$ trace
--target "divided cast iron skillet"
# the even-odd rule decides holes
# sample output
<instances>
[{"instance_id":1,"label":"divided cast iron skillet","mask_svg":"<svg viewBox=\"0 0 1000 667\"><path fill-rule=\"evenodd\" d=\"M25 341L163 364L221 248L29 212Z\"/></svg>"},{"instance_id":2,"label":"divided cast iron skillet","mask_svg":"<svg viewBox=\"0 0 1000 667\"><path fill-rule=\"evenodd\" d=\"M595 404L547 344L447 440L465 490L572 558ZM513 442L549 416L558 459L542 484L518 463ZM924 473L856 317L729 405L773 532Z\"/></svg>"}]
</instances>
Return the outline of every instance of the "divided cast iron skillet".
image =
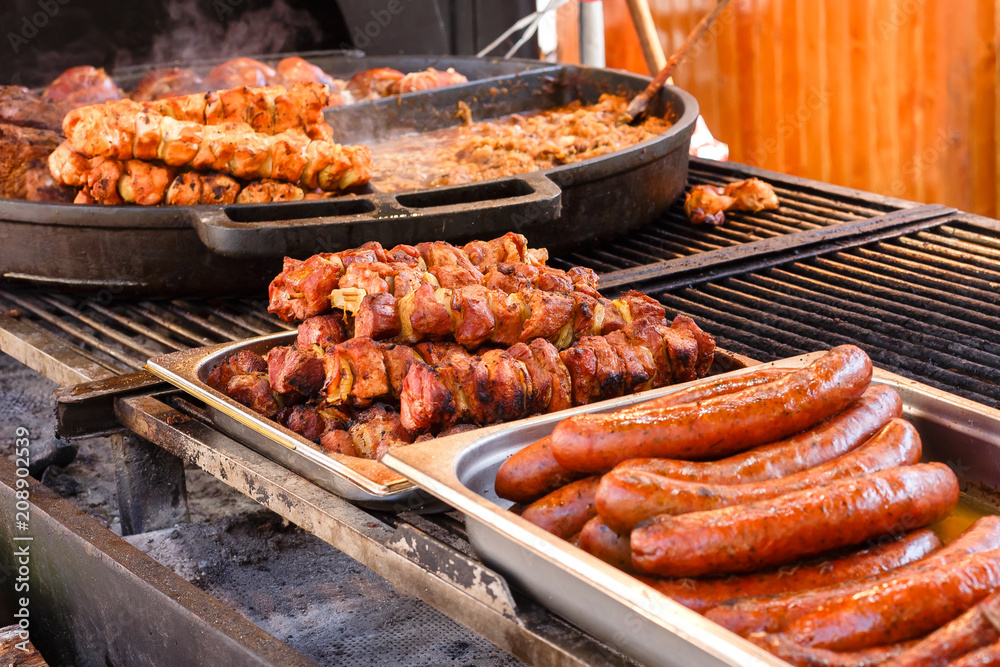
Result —
<instances>
[{"instance_id":1,"label":"divided cast iron skillet","mask_svg":"<svg viewBox=\"0 0 1000 667\"><path fill-rule=\"evenodd\" d=\"M0 272L4 280L41 284L53 289L84 291L111 290L118 295L174 296L258 293L280 269L283 256L302 257L378 241L387 246L433 240L456 242L491 238L511 230L524 233L534 247L560 248L616 236L656 218L684 191L688 167L688 147L699 109L693 97L678 88L665 87L649 110L674 122L667 132L635 146L591 160L517 176L462 185L394 193L380 192L372 188L334 199L266 204L144 207L56 204L0 199ZM474 121L566 105L575 99L594 104L603 92L632 96L647 86L648 78L615 71L572 66L552 66L536 61L510 61L453 57L367 57L316 53L302 55L332 74L342 76L373 67L393 67L407 71L451 66L470 77L470 83L328 110L326 116L340 143L373 143L406 134L460 125L459 102L467 103ZM116 74L116 81L126 88L143 74L141 69Z\"/></svg>"}]
</instances>

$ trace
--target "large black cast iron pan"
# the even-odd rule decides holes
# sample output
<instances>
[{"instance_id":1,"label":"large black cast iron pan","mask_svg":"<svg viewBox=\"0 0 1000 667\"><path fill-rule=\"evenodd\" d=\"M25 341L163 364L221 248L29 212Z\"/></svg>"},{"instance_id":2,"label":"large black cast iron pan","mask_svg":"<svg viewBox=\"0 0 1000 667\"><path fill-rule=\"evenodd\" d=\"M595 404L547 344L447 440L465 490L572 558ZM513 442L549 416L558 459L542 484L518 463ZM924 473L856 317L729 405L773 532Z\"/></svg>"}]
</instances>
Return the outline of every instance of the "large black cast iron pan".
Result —
<instances>
[{"instance_id":1,"label":"large black cast iron pan","mask_svg":"<svg viewBox=\"0 0 1000 667\"><path fill-rule=\"evenodd\" d=\"M387 245L435 240L460 242L516 231L526 234L532 245L559 248L618 235L655 218L681 194L687 177L688 146L698 112L696 100L682 90L666 87L650 110L674 121L671 130L636 146L591 160L524 175L458 186L393 193L369 191L333 199L275 204L184 207L89 206L0 200L0 268L5 278L92 290L107 288L123 293L167 296L258 291L278 272L283 255L298 257L355 246L372 239ZM606 92L631 96L644 88L649 79L620 72L563 66L505 74L462 85L329 110L326 117L344 143L374 142L402 134L438 129L460 123L458 102L467 103L474 121L515 113L557 107L578 98L589 104ZM405 70L444 65L441 59L427 58L422 65L409 56ZM459 59L447 59L461 72ZM366 67L382 59L368 58Z\"/></svg>"}]
</instances>

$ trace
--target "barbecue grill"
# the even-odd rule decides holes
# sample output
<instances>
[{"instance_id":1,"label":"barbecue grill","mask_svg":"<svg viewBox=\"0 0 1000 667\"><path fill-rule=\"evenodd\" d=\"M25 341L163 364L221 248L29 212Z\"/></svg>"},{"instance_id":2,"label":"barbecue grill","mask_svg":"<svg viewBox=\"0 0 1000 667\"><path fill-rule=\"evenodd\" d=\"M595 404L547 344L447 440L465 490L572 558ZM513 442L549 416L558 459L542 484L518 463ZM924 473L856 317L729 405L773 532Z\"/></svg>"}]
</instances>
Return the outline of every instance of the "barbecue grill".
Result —
<instances>
[{"instance_id":1,"label":"barbecue grill","mask_svg":"<svg viewBox=\"0 0 1000 667\"><path fill-rule=\"evenodd\" d=\"M1000 223L937 206L926 206L740 166L692 159L687 184L718 184L754 175L774 184L783 205L777 211L731 215L723 228L693 228L678 204L655 221L608 243L574 248L551 259L556 267L588 266L600 272L607 295L637 287L657 297L669 310L690 314L729 351L766 361L851 341L864 347L881 368L998 408L997 384L1000 337L993 324L1000 309L995 288L1000 271ZM59 428L66 435L113 432L113 447L131 464L119 486L123 533L136 533L171 525L183 512L183 460L194 464L338 548L516 656L530 662L574 664L625 664L628 659L542 609L475 558L457 514L387 513L359 508L322 490L218 432L201 407L140 370L149 356L285 330L290 327L267 314L263 299L128 300L107 292L89 299L52 294L43 289L6 287L0 291L0 349L68 388L58 391ZM91 648L79 643L73 649L84 657Z\"/></svg>"}]
</instances>

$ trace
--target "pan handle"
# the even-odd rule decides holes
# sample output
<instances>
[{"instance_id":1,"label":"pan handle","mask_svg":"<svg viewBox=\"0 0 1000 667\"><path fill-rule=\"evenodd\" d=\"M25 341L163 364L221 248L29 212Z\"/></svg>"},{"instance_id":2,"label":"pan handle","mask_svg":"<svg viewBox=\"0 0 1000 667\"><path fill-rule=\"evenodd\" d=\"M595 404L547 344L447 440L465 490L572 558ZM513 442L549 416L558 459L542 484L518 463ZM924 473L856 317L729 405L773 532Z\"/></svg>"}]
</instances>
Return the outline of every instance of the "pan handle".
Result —
<instances>
[{"instance_id":1,"label":"pan handle","mask_svg":"<svg viewBox=\"0 0 1000 667\"><path fill-rule=\"evenodd\" d=\"M329 252L357 246L369 241L377 241L388 247L401 243L412 244L430 240L459 241L498 236L508 231L529 232L532 226L554 222L561 216L561 188L543 173L536 172L520 176L462 185L396 193L374 192L330 199L280 203L219 206L192 206L187 209L190 221L204 244L216 254L235 257L304 257L321 252Z\"/></svg>"}]
</instances>

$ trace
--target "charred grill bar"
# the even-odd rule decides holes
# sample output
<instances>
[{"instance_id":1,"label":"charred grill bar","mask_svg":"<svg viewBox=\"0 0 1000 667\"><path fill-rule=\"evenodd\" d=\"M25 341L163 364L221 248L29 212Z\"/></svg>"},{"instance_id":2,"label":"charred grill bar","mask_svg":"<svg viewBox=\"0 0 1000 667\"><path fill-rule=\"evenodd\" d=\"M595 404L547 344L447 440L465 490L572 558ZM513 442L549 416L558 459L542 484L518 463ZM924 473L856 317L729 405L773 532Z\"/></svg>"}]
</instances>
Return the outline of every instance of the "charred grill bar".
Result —
<instances>
[{"instance_id":1,"label":"charred grill bar","mask_svg":"<svg viewBox=\"0 0 1000 667\"><path fill-rule=\"evenodd\" d=\"M728 350L764 361L850 341L862 345L881 367L996 407L1000 336L992 325L1000 309L994 288L1000 276L1000 224L940 207L924 206L742 167L692 159L689 184L719 184L755 175L775 184L782 206L778 211L732 215L722 228L692 228L679 204L656 221L614 241L561 254L549 262L557 268L588 267L600 272L609 297L635 286L657 297L672 312L689 313ZM561 661L565 664L626 664L625 658L538 607L475 558L456 513L423 516L406 511L397 514L361 509L332 495L216 431L201 408L139 369L152 355L290 329L267 313L263 299L133 301L121 298L83 299L11 287L0 290L0 349L67 387L59 393L60 429L68 435L113 430L123 425L138 436L120 437L123 451L135 453L152 443L170 460L191 462L341 550L518 657L533 662ZM142 479L134 479L121 501L134 529L150 529L142 510L157 491L142 491ZM184 512L175 504L165 516ZM167 474L156 485L174 483Z\"/></svg>"}]
</instances>

